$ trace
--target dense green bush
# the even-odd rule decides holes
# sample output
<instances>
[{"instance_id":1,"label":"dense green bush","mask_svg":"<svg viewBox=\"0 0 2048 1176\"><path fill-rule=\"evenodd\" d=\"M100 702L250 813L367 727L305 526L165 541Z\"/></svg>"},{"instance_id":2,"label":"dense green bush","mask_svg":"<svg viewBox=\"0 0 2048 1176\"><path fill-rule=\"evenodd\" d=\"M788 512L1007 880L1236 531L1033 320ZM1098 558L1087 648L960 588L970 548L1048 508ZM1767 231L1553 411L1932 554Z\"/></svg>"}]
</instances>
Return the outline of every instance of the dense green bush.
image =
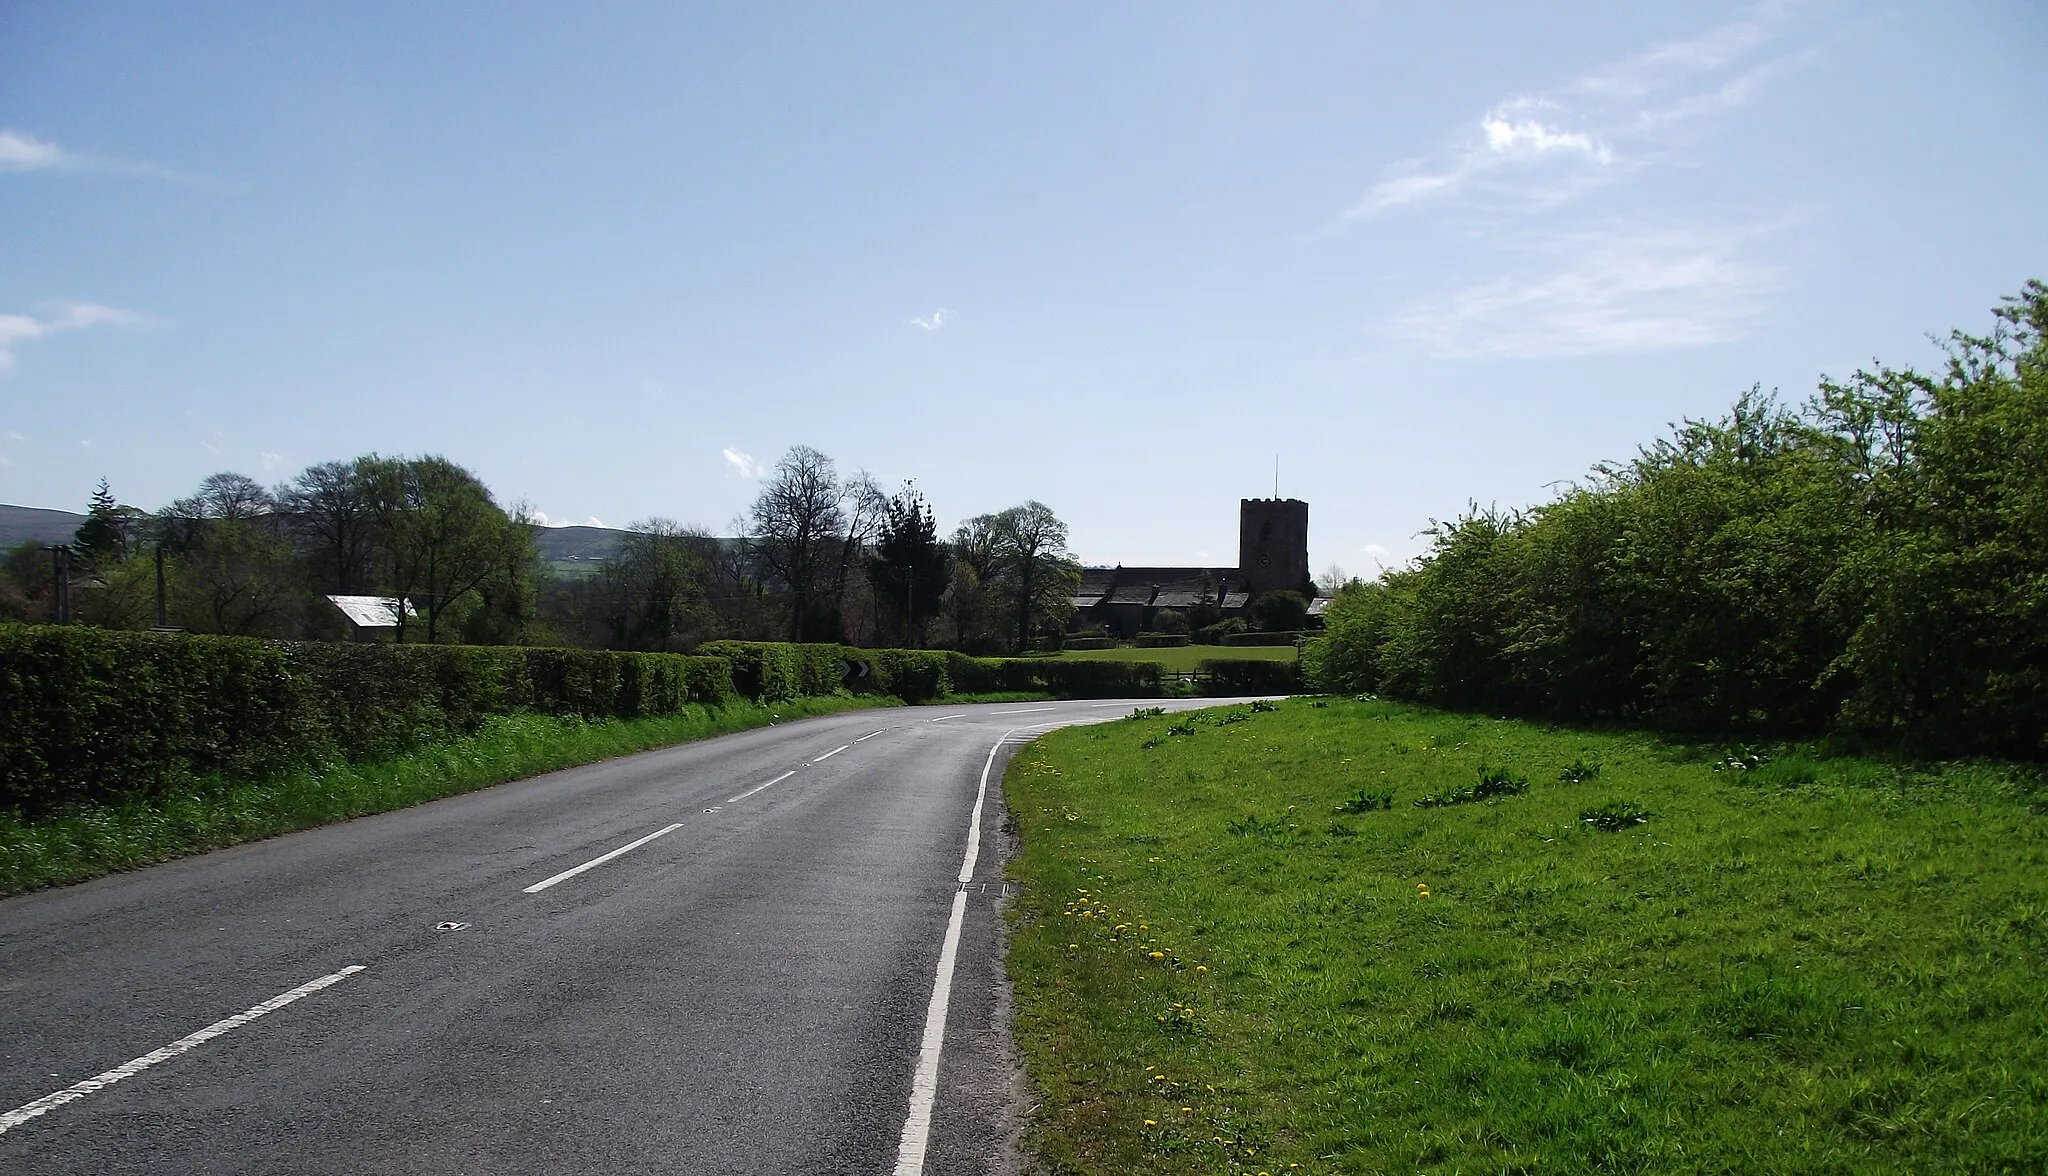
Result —
<instances>
[{"instance_id":1,"label":"dense green bush","mask_svg":"<svg viewBox=\"0 0 2048 1176\"><path fill-rule=\"evenodd\" d=\"M871 666L870 682L865 684L871 691L892 695L908 703L917 704L942 698L953 691L948 669L950 656L944 651L883 649L879 650L849 650L849 654L867 662ZM856 688L864 684L856 681Z\"/></svg>"},{"instance_id":2,"label":"dense green bush","mask_svg":"<svg viewBox=\"0 0 2048 1176\"><path fill-rule=\"evenodd\" d=\"M1226 697L1254 694L1289 694L1298 692L1304 687L1299 663L1264 660L1205 659L1198 662L1198 672L1206 676L1202 692L1207 696Z\"/></svg>"},{"instance_id":3,"label":"dense green bush","mask_svg":"<svg viewBox=\"0 0 2048 1176\"><path fill-rule=\"evenodd\" d=\"M1309 601L1301 593L1285 589L1262 594L1250 606L1251 619L1258 629L1275 632L1301 630L1305 625L1308 617Z\"/></svg>"},{"instance_id":4,"label":"dense green bush","mask_svg":"<svg viewBox=\"0 0 2048 1176\"><path fill-rule=\"evenodd\" d=\"M1191 640L1189 635L1159 632L1141 632L1133 639L1136 648L1176 648L1191 645Z\"/></svg>"},{"instance_id":5,"label":"dense green bush","mask_svg":"<svg viewBox=\"0 0 2048 1176\"><path fill-rule=\"evenodd\" d=\"M1096 650L1115 648L1117 643L1114 639L1106 636L1094 637L1068 635L1064 641L1064 649L1073 651Z\"/></svg>"},{"instance_id":6,"label":"dense green bush","mask_svg":"<svg viewBox=\"0 0 2048 1176\"><path fill-rule=\"evenodd\" d=\"M1415 567L1340 591L1305 659L1324 690L1378 690L1447 707L1645 722L1685 730L1805 734L1830 730L1866 734L1933 752L2048 757L2048 287L2035 281L2002 308L1991 336L1952 335L1948 370L1938 378L1884 368L1823 386L1797 414L1752 392L1719 422L1688 422L1625 465L1605 466L1556 501L1522 514L1478 510L1437 528L1431 552Z\"/></svg>"},{"instance_id":7,"label":"dense green bush","mask_svg":"<svg viewBox=\"0 0 2048 1176\"><path fill-rule=\"evenodd\" d=\"M1289 646L1297 644L1307 634L1299 630L1267 631L1245 632L1223 635L1217 643L1223 646L1241 647L1252 646Z\"/></svg>"},{"instance_id":8,"label":"dense green bush","mask_svg":"<svg viewBox=\"0 0 2048 1176\"><path fill-rule=\"evenodd\" d=\"M1226 644L1226 639L1233 635L1246 633L1249 629L1249 624L1241 617L1228 617L1198 629L1194 635L1197 644L1217 645Z\"/></svg>"},{"instance_id":9,"label":"dense green bush","mask_svg":"<svg viewBox=\"0 0 2048 1176\"><path fill-rule=\"evenodd\" d=\"M380 646L275 642L243 638L10 625L0 627L0 808L34 812L65 802L160 790L196 772L253 778L321 761L389 755L474 730L485 716L526 709L599 718L670 714L690 703L721 704L733 696L729 668L723 660L675 655L510 647Z\"/></svg>"}]
</instances>

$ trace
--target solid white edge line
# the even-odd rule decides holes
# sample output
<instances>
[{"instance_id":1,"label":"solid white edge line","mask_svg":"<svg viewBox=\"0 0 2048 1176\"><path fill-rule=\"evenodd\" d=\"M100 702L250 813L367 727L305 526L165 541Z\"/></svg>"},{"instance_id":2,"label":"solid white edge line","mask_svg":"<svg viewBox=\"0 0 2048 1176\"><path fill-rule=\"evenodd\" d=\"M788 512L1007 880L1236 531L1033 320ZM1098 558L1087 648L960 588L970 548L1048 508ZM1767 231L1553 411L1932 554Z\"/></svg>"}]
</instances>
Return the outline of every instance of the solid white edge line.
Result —
<instances>
[{"instance_id":1,"label":"solid white edge line","mask_svg":"<svg viewBox=\"0 0 2048 1176\"><path fill-rule=\"evenodd\" d=\"M928 1009L905 1123L900 1139L896 1176L922 1176L936 1095L950 991L968 895L964 889L956 891L941 953L935 972L935 983ZM996 741L985 760L972 812L968 842L959 879L962 884L971 881L979 850L979 828L993 760L1008 738L1017 729L1013 728Z\"/></svg>"},{"instance_id":2,"label":"solid white edge line","mask_svg":"<svg viewBox=\"0 0 2048 1176\"><path fill-rule=\"evenodd\" d=\"M862 736L853 741L855 743L861 742L884 733L884 730L878 730L866 735Z\"/></svg>"},{"instance_id":3,"label":"solid white edge line","mask_svg":"<svg viewBox=\"0 0 2048 1176\"><path fill-rule=\"evenodd\" d=\"M728 799L725 803L732 804L751 796L795 775L796 771L792 770Z\"/></svg>"},{"instance_id":4,"label":"solid white edge line","mask_svg":"<svg viewBox=\"0 0 2048 1176\"><path fill-rule=\"evenodd\" d=\"M950 987L968 896L964 890L956 891L937 969L938 978L930 1000L910 1097L908 1115L900 1139L896 1176L922 1176L937 1090L937 1081L950 993Z\"/></svg>"},{"instance_id":5,"label":"solid white edge line","mask_svg":"<svg viewBox=\"0 0 2048 1176\"><path fill-rule=\"evenodd\" d=\"M363 965L350 965L336 972L319 978L271 998L243 1012L215 1022L196 1032L126 1063L0 1115L0 1135L64 1104L85 1097L159 1063L180 1055L212 1039L364 970Z\"/></svg>"},{"instance_id":6,"label":"solid white edge line","mask_svg":"<svg viewBox=\"0 0 2048 1176\"><path fill-rule=\"evenodd\" d=\"M971 815L968 839L962 866L957 881L964 884L971 881L978 856L980 841L980 827L989 776L995 756L1008 738L1019 729L1013 728L1004 732L991 748L984 765Z\"/></svg>"},{"instance_id":7,"label":"solid white edge line","mask_svg":"<svg viewBox=\"0 0 2048 1176\"><path fill-rule=\"evenodd\" d=\"M522 890L522 893L533 894L544 890L623 855L675 830L683 827L682 823L674 823L584 863L561 872Z\"/></svg>"},{"instance_id":8,"label":"solid white edge line","mask_svg":"<svg viewBox=\"0 0 2048 1176\"><path fill-rule=\"evenodd\" d=\"M1036 713L1059 709L1053 706L1046 706L990 712L993 715L1007 715L1029 713Z\"/></svg>"},{"instance_id":9,"label":"solid white edge line","mask_svg":"<svg viewBox=\"0 0 2048 1176\"><path fill-rule=\"evenodd\" d=\"M814 760L809 762L813 764L820 762L848 749L852 745L843 745L819 756Z\"/></svg>"}]
</instances>

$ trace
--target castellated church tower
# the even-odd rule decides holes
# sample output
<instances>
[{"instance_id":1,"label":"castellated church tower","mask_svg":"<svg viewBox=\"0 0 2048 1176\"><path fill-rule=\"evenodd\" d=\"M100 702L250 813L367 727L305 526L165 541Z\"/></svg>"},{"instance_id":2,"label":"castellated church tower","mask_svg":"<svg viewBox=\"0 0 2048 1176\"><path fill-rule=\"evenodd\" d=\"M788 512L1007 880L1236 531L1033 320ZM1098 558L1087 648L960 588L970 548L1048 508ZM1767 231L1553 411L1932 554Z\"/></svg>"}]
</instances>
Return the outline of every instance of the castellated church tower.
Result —
<instances>
[{"instance_id":1,"label":"castellated church tower","mask_svg":"<svg viewBox=\"0 0 2048 1176\"><path fill-rule=\"evenodd\" d=\"M1307 542L1308 504L1300 499L1241 499L1239 565L1243 586L1255 595L1282 589L1300 591L1310 576Z\"/></svg>"}]
</instances>

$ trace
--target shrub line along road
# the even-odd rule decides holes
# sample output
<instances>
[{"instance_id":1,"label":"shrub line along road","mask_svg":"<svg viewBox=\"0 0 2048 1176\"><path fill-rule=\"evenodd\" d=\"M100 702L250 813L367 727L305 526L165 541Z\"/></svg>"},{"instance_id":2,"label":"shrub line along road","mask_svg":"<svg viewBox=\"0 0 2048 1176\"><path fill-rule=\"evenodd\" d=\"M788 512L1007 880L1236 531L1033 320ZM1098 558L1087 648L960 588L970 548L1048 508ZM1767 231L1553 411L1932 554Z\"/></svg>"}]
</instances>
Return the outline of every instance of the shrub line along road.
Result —
<instances>
[{"instance_id":1,"label":"shrub line along road","mask_svg":"<svg viewBox=\"0 0 2048 1176\"><path fill-rule=\"evenodd\" d=\"M656 1170L779 1173L959 1173L1001 1170L1017 1110L1015 1064L998 1014L1000 853L977 852L1003 829L1000 776L1012 747L1048 727L1118 717L1135 705L1207 706L1147 700L848 712L633 756L0 903L0 1171L601 1172Z\"/></svg>"}]
</instances>

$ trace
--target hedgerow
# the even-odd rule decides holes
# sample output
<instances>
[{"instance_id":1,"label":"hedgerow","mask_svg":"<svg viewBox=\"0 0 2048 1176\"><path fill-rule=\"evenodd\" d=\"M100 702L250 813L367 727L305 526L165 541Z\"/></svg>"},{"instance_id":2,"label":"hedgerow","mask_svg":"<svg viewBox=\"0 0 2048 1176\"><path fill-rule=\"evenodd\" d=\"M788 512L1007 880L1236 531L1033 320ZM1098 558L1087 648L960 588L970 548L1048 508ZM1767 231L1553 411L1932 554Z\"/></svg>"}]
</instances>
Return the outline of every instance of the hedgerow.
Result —
<instances>
[{"instance_id":1,"label":"hedgerow","mask_svg":"<svg viewBox=\"0 0 2048 1176\"><path fill-rule=\"evenodd\" d=\"M689 703L720 705L734 696L729 662L719 658L584 650L411 645L363 646L59 627L0 625L0 807L33 814L64 803L160 791L199 773L251 779L322 762L390 755L471 732L489 715L525 710L593 718L632 718L674 713Z\"/></svg>"},{"instance_id":2,"label":"hedgerow","mask_svg":"<svg viewBox=\"0 0 2048 1176\"><path fill-rule=\"evenodd\" d=\"M1625 464L1603 467L1555 501L1527 512L1475 511L1437 527L1431 552L1416 566L1340 592L1325 616L1327 633L1303 653L1313 681L1330 692L1376 691L1454 709L1632 722L1685 731L1805 735L1836 732L1929 753L2048 757L2048 285L2034 281L2001 308L1991 336L1952 335L1948 370L1937 377L1884 368L1829 382L1798 413L1751 393L1720 422L1687 422Z\"/></svg>"},{"instance_id":3,"label":"hedgerow","mask_svg":"<svg viewBox=\"0 0 2048 1176\"><path fill-rule=\"evenodd\" d=\"M33 815L70 803L159 794L199 776L257 780L319 764L389 757L473 733L489 716L522 712L627 719L673 714L692 704L719 706L736 698L767 702L836 694L888 695L915 703L956 693L1033 692L1069 697L1156 697L1162 693L1159 667L1148 663L973 658L952 651L866 650L832 644L711 642L691 656L556 648L330 644L72 627L0 625L0 809Z\"/></svg>"}]
</instances>

